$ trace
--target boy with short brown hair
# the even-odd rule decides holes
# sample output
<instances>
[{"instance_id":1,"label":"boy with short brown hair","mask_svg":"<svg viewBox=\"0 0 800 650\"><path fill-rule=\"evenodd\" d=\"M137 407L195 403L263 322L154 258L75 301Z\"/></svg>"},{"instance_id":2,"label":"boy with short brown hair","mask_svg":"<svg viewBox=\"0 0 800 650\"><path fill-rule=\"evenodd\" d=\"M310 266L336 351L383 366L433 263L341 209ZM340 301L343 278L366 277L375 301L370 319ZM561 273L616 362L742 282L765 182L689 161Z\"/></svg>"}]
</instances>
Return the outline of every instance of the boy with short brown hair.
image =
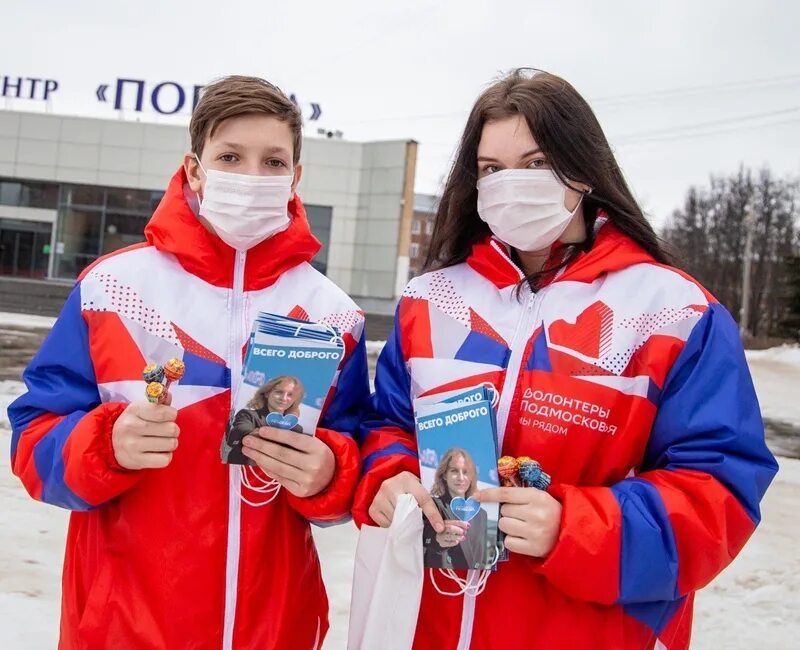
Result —
<instances>
[{"instance_id":1,"label":"boy with short brown hair","mask_svg":"<svg viewBox=\"0 0 800 650\"><path fill-rule=\"evenodd\" d=\"M13 429L11 466L34 498L72 510L64 569L60 648L318 648L327 630L327 601L308 521L335 522L347 517L361 466L352 435L368 385L362 311L340 290L309 264L321 246L311 233L296 187L300 177L300 112L280 90L260 78L229 77L209 86L196 108L191 123L192 146L145 231L146 242L102 258L82 274L51 333L23 375L29 391L8 408ZM339 326L347 351L315 436L264 427L244 439L244 453L256 466L222 465L219 453L252 321L262 311ZM165 404L145 401L142 366L174 357L184 362L186 371ZM279 492L272 502L260 498L270 481Z\"/></svg>"}]
</instances>

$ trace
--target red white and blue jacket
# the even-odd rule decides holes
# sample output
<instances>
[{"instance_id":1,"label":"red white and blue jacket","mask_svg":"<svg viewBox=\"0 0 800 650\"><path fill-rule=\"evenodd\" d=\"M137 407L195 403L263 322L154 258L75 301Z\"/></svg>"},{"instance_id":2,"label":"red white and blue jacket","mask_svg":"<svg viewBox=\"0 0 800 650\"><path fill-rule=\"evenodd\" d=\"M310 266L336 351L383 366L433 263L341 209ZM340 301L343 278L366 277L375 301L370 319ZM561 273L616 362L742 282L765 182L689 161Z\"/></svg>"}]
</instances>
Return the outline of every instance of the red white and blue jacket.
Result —
<instances>
[{"instance_id":1,"label":"red white and blue jacket","mask_svg":"<svg viewBox=\"0 0 800 650\"><path fill-rule=\"evenodd\" d=\"M13 469L33 498L72 510L64 567L60 649L193 649L318 648L328 628L327 599L308 522L333 523L348 517L361 463L351 432L357 427L360 405L369 393L362 311L341 291L308 263L321 247L310 231L301 200L295 197L290 203L291 226L246 253L238 253L204 230L185 197L185 177L181 169L175 176L145 231L147 242L101 259L84 273L69 297L53 329L23 375L28 391L8 409L13 429L11 456ZM254 508L239 499L261 500L240 484L239 467L220 462L220 446L230 409L231 379L239 376L250 326L260 310L336 325L343 333L347 352L316 433L337 456L332 485L316 496L299 499L282 490L270 505ZM167 469L127 471L115 461L111 441L112 424L130 402L144 399L143 366L150 361L163 362L172 357L184 359L185 377L170 388L181 431L180 443Z\"/></svg>"},{"instance_id":2,"label":"red white and blue jacket","mask_svg":"<svg viewBox=\"0 0 800 650\"><path fill-rule=\"evenodd\" d=\"M354 514L357 524L372 524L367 511L382 481L404 470L419 473L411 403L414 397L489 382L501 390L497 416L503 454L533 456L553 478L550 492L563 506L560 533L556 546L545 560L514 554L490 576L485 592L476 598L441 596L426 577L414 649L448 650L456 648L685 649L689 643L694 592L710 582L736 556L759 522L759 502L778 468L765 444L762 420L735 323L725 309L689 276L660 264L609 223L600 229L591 251L582 254L558 277L534 294L524 284L519 298L516 291L522 277L504 245L491 237L475 246L467 262L412 279L398 305L395 329L379 359L371 415L362 426L363 477L356 494Z\"/></svg>"}]
</instances>

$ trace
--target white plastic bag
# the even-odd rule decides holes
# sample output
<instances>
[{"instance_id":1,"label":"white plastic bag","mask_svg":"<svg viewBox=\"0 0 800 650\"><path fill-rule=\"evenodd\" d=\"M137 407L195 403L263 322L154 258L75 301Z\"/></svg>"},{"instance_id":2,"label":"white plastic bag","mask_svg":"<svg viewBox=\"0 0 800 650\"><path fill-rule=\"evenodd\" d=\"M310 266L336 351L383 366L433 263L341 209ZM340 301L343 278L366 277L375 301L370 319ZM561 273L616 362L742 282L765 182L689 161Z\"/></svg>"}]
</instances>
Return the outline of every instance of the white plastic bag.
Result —
<instances>
[{"instance_id":1,"label":"white plastic bag","mask_svg":"<svg viewBox=\"0 0 800 650\"><path fill-rule=\"evenodd\" d=\"M362 526L356 552L347 650L408 650L412 647L419 610L424 576L422 534L423 529L422 512L413 496L405 494L398 498L391 526L387 528Z\"/></svg>"}]
</instances>

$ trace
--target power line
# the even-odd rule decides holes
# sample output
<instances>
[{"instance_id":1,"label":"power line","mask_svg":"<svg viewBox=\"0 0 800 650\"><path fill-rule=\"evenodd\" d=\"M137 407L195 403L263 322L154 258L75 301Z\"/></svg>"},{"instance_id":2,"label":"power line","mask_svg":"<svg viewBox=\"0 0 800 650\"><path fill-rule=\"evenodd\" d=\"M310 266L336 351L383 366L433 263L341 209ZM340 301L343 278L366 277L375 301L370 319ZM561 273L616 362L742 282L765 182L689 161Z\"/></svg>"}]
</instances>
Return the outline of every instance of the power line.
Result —
<instances>
[{"instance_id":1,"label":"power line","mask_svg":"<svg viewBox=\"0 0 800 650\"><path fill-rule=\"evenodd\" d=\"M609 139L618 144L623 143L628 140L637 140L662 135L670 135L682 132L701 130L721 126L788 114L794 113L800 110L800 106L796 106L789 108L734 117L706 122L682 125L660 129L620 135Z\"/></svg>"},{"instance_id":2,"label":"power line","mask_svg":"<svg viewBox=\"0 0 800 650\"><path fill-rule=\"evenodd\" d=\"M678 134L652 137L627 142L616 145L622 147L635 146L641 143L656 142L663 142L694 138L701 138L731 133L739 132L745 129L758 130L771 127L795 124L800 124L800 116L799 118L752 125L746 125L725 129L702 132Z\"/></svg>"},{"instance_id":3,"label":"power line","mask_svg":"<svg viewBox=\"0 0 800 650\"><path fill-rule=\"evenodd\" d=\"M752 90L756 88L780 85L797 84L800 88L800 73L787 75L713 84L678 87L674 88L606 96L587 99L588 103L593 106L597 105L606 106L620 104L641 103L651 101L658 101L669 97L690 94L708 94L716 92L739 91ZM359 120L340 122L339 126L347 126L409 120L443 119L468 116L469 110L457 111L399 116L389 116Z\"/></svg>"},{"instance_id":4,"label":"power line","mask_svg":"<svg viewBox=\"0 0 800 650\"><path fill-rule=\"evenodd\" d=\"M696 94L706 94L714 92L723 92L735 90L751 90L756 88L797 83L800 84L800 73L782 76L754 79L743 81L680 87L669 89L649 91L595 98L588 101L592 104L608 105L612 104L635 103L644 100L658 100L677 95Z\"/></svg>"},{"instance_id":5,"label":"power line","mask_svg":"<svg viewBox=\"0 0 800 650\"><path fill-rule=\"evenodd\" d=\"M800 111L800 105L774 111L770 111L705 122L682 125L660 129L610 136L609 141L615 146L625 146L642 142L680 139L692 137L702 137L739 131L746 129L757 129L794 123L800 121L800 118L759 124L746 124L751 121L795 113ZM455 150L457 143L431 142L420 141L423 147L445 147ZM735 128L718 128L742 123L742 125Z\"/></svg>"},{"instance_id":6,"label":"power line","mask_svg":"<svg viewBox=\"0 0 800 650\"><path fill-rule=\"evenodd\" d=\"M654 142L663 142L695 138L699 138L740 132L746 129L755 130L800 123L800 116L798 118L758 124L747 124L730 128L716 129L701 131L683 132L658 134L654 135L640 134L636 139L630 138L621 142L614 138L608 138L613 148L622 148ZM449 143L429 142L421 141L420 145L429 152L425 155L430 156L430 148L450 148L450 153L436 153L432 155L441 158L451 158L457 147L457 142Z\"/></svg>"}]
</instances>

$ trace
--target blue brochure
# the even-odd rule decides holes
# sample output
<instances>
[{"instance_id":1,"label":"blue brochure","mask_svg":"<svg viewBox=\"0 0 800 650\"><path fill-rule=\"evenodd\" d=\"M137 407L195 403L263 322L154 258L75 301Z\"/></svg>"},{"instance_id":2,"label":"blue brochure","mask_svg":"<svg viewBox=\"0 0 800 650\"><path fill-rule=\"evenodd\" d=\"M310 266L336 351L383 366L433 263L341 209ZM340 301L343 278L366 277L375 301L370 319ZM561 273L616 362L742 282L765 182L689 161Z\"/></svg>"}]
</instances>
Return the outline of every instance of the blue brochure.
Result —
<instances>
[{"instance_id":1,"label":"blue brochure","mask_svg":"<svg viewBox=\"0 0 800 650\"><path fill-rule=\"evenodd\" d=\"M241 452L242 438L261 427L274 427L310 435L314 434L338 368L344 356L344 344L337 328L267 313L260 313L254 323L251 331L240 378L233 382L232 410L221 450L222 462L237 464L253 464Z\"/></svg>"},{"instance_id":2,"label":"blue brochure","mask_svg":"<svg viewBox=\"0 0 800 650\"><path fill-rule=\"evenodd\" d=\"M482 386L419 398L414 402L416 431L422 484L430 493L446 524L445 533L436 533L426 519L423 534L425 566L446 569L490 569L495 564L502 545L498 532L499 504L477 502L473 497L475 491L499 486L497 467L498 455L495 412L492 405L493 395L491 389Z\"/></svg>"}]
</instances>

